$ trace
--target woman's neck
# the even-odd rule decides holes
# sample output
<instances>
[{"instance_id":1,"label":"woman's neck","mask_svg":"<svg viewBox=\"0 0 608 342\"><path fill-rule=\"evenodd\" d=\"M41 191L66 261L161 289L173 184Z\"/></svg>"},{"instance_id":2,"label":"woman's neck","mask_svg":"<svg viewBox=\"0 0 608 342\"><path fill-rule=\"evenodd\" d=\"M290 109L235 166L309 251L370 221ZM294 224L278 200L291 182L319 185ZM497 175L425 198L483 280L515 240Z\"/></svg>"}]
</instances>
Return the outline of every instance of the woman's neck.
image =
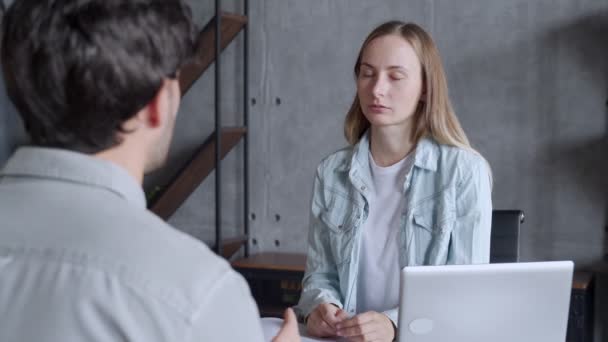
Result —
<instances>
[{"instance_id":1,"label":"woman's neck","mask_svg":"<svg viewBox=\"0 0 608 342\"><path fill-rule=\"evenodd\" d=\"M395 164L407 156L414 148L415 144L412 138L411 130L411 126L405 129L403 126L397 125L393 126L386 126L380 127L372 126L370 130L370 150L375 163L379 166L386 167Z\"/></svg>"}]
</instances>

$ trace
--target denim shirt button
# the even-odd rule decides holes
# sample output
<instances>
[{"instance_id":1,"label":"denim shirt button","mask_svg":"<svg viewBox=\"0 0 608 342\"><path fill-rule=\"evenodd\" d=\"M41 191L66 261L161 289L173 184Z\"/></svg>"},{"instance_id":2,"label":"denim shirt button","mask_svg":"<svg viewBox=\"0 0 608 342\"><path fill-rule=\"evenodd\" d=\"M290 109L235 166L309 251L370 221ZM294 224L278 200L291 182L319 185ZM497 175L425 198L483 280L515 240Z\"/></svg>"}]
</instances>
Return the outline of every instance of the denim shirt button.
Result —
<instances>
[{"instance_id":1,"label":"denim shirt button","mask_svg":"<svg viewBox=\"0 0 608 342\"><path fill-rule=\"evenodd\" d=\"M367 190L366 189L366 186L361 186L360 190L361 189L363 191Z\"/></svg>"}]
</instances>

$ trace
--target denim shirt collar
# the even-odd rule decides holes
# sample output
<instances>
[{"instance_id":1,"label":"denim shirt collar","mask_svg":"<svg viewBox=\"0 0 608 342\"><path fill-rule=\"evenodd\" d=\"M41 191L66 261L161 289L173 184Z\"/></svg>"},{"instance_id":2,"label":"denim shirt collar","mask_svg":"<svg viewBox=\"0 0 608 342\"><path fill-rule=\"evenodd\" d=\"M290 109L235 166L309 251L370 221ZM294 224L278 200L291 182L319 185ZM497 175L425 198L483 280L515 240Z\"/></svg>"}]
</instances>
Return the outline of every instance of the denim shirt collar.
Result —
<instances>
[{"instance_id":1,"label":"denim shirt collar","mask_svg":"<svg viewBox=\"0 0 608 342\"><path fill-rule=\"evenodd\" d=\"M435 140L430 137L425 137L419 141L416 147L414 165L420 168L432 171L436 171L439 148ZM337 170L340 171L348 171L362 169L369 169L369 161L368 156L370 147L369 136L369 129L361 138L359 142L354 146L350 163L346 163L340 166Z\"/></svg>"},{"instance_id":2,"label":"denim shirt collar","mask_svg":"<svg viewBox=\"0 0 608 342\"><path fill-rule=\"evenodd\" d=\"M371 175L369 163L369 157L370 143L369 136L370 132L367 130L356 145L353 146L351 159L337 168L337 171L349 172L349 177L352 183L361 190L369 188L373 183L371 179ZM439 147L432 137L425 137L420 140L416 147L414 159L414 167L416 167L435 172L437 169L437 162L439 151ZM407 180L409 182L409 175Z\"/></svg>"},{"instance_id":3,"label":"denim shirt collar","mask_svg":"<svg viewBox=\"0 0 608 342\"><path fill-rule=\"evenodd\" d=\"M0 172L0 176L34 177L64 181L82 184L105 189L142 208L146 207L145 195L141 186L126 170L115 164L84 154L63 149L34 147L21 147L15 153Z\"/></svg>"}]
</instances>

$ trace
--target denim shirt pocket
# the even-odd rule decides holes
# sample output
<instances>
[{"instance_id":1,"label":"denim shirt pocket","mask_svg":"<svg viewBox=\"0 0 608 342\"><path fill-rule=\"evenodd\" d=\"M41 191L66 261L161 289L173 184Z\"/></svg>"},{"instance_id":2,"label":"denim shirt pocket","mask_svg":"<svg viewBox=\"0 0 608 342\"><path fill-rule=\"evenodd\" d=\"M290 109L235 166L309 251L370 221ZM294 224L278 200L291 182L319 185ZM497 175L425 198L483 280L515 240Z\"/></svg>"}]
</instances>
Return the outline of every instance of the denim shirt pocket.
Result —
<instances>
[{"instance_id":1,"label":"denim shirt pocket","mask_svg":"<svg viewBox=\"0 0 608 342\"><path fill-rule=\"evenodd\" d=\"M449 215L445 215L449 217L433 219L433 215L423 211L419 210L413 214L413 221L415 224L415 226L423 229L430 235L440 235L444 234L447 229L448 231L449 225L446 224L450 219ZM436 220L440 222L435 223Z\"/></svg>"},{"instance_id":2,"label":"denim shirt pocket","mask_svg":"<svg viewBox=\"0 0 608 342\"><path fill-rule=\"evenodd\" d=\"M450 233L453 228L456 217L455 204L451 195L451 191L444 191L436 196L426 200L418 205L412 210L413 234L417 264L426 265L439 264L443 263L447 255L449 245Z\"/></svg>"},{"instance_id":3,"label":"denim shirt pocket","mask_svg":"<svg viewBox=\"0 0 608 342\"><path fill-rule=\"evenodd\" d=\"M360 218L359 208L350 197L343 193L331 189L326 191L326 207L320 218L325 224L328 230L330 248L332 252L334 261L338 266L350 261L351 257L355 234L354 233L359 224Z\"/></svg>"}]
</instances>

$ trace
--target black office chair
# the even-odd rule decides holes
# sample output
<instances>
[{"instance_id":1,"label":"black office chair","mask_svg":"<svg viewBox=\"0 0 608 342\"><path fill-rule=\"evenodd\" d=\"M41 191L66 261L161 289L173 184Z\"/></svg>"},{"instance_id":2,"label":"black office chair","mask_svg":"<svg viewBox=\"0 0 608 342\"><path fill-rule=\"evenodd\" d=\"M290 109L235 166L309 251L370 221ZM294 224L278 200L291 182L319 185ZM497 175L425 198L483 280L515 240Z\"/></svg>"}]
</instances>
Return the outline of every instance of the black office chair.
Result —
<instances>
[{"instance_id":1,"label":"black office chair","mask_svg":"<svg viewBox=\"0 0 608 342\"><path fill-rule=\"evenodd\" d=\"M524 213L520 210L493 210L492 215L492 224L490 258L490 263L506 263L519 261L519 244L520 226L524 221Z\"/></svg>"}]
</instances>

